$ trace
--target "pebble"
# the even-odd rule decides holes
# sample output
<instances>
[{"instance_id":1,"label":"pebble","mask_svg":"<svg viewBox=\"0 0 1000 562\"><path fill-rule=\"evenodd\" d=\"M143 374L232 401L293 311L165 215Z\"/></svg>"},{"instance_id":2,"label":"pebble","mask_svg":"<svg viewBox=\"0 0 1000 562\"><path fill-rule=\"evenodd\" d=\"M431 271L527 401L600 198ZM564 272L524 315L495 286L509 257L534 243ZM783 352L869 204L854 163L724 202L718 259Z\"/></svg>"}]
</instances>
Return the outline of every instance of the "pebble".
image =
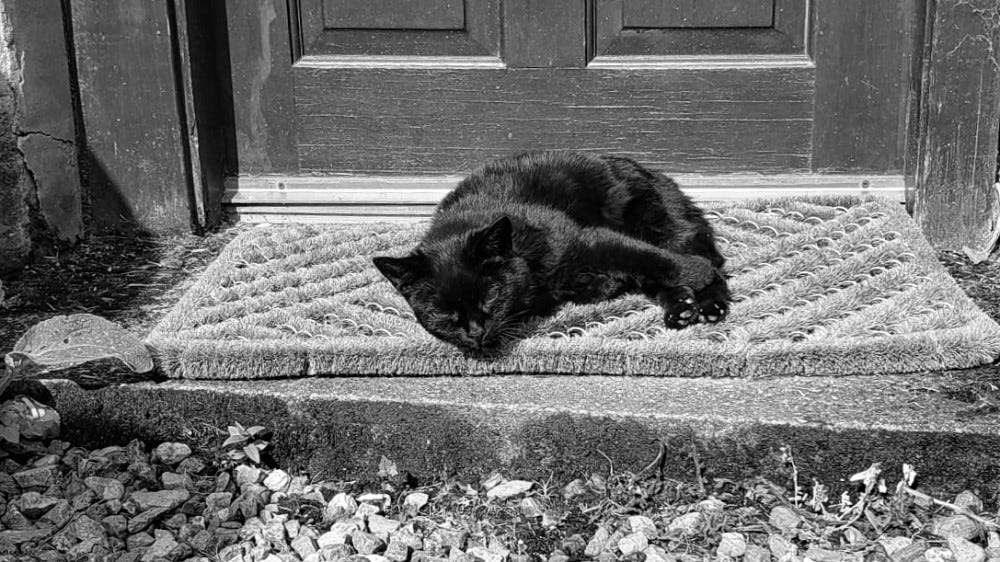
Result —
<instances>
[{"instance_id":1,"label":"pebble","mask_svg":"<svg viewBox=\"0 0 1000 562\"><path fill-rule=\"evenodd\" d=\"M648 517L640 515L636 515L628 517L629 527L634 532L641 532L650 540L654 539L659 535L654 521Z\"/></svg>"},{"instance_id":2,"label":"pebble","mask_svg":"<svg viewBox=\"0 0 1000 562\"><path fill-rule=\"evenodd\" d=\"M505 499L525 493L533 487L533 482L520 480L509 480L490 488L487 492L487 498L494 499Z\"/></svg>"},{"instance_id":3,"label":"pebble","mask_svg":"<svg viewBox=\"0 0 1000 562\"><path fill-rule=\"evenodd\" d=\"M179 463L176 468L176 473L187 474L198 474L205 470L206 466L205 462L196 457L188 457Z\"/></svg>"},{"instance_id":4,"label":"pebble","mask_svg":"<svg viewBox=\"0 0 1000 562\"><path fill-rule=\"evenodd\" d=\"M397 532L401 526L400 522L377 514L372 514L367 518L368 531L382 539L387 542L389 534Z\"/></svg>"},{"instance_id":5,"label":"pebble","mask_svg":"<svg viewBox=\"0 0 1000 562\"><path fill-rule=\"evenodd\" d=\"M429 499L428 494L421 492L414 492L407 495L403 501L403 505L413 509L413 511L418 511L428 503Z\"/></svg>"},{"instance_id":6,"label":"pebble","mask_svg":"<svg viewBox=\"0 0 1000 562\"><path fill-rule=\"evenodd\" d=\"M572 481L565 486L562 491L562 496L565 501L569 501L574 498L583 495L587 493L586 485L584 480L578 478Z\"/></svg>"},{"instance_id":7,"label":"pebble","mask_svg":"<svg viewBox=\"0 0 1000 562\"><path fill-rule=\"evenodd\" d=\"M363 522L353 519L339 521L333 524L327 532L319 536L317 540L321 549L326 546L334 546L346 543L347 538L354 532L363 529Z\"/></svg>"},{"instance_id":8,"label":"pebble","mask_svg":"<svg viewBox=\"0 0 1000 562\"><path fill-rule=\"evenodd\" d=\"M157 459L168 465L176 465L190 456L192 452L189 446L183 443L178 443L166 442L157 446L152 453L152 458Z\"/></svg>"},{"instance_id":9,"label":"pebble","mask_svg":"<svg viewBox=\"0 0 1000 562\"><path fill-rule=\"evenodd\" d=\"M725 532L721 534L720 542L717 548L716 552L718 556L732 558L737 558L743 556L746 550L746 539L742 534L733 532Z\"/></svg>"},{"instance_id":10,"label":"pebble","mask_svg":"<svg viewBox=\"0 0 1000 562\"><path fill-rule=\"evenodd\" d=\"M84 479L84 484L91 490L101 499L105 501L120 499L124 496L125 491L124 486L118 479L90 476Z\"/></svg>"},{"instance_id":11,"label":"pebble","mask_svg":"<svg viewBox=\"0 0 1000 562\"><path fill-rule=\"evenodd\" d=\"M923 555L927 562L955 562L955 557L951 550L945 547L931 547L926 550Z\"/></svg>"},{"instance_id":12,"label":"pebble","mask_svg":"<svg viewBox=\"0 0 1000 562\"><path fill-rule=\"evenodd\" d=\"M277 469L270 472L264 480L263 485L269 490L273 492L279 492L287 490L291 480L290 476L285 470Z\"/></svg>"},{"instance_id":13,"label":"pebble","mask_svg":"<svg viewBox=\"0 0 1000 562\"><path fill-rule=\"evenodd\" d=\"M134 492L130 495L130 499L136 503L140 510L146 510L152 508L162 508L173 509L179 506L185 502L190 498L190 492L183 489L176 489L174 490L165 490L150 492Z\"/></svg>"},{"instance_id":14,"label":"pebble","mask_svg":"<svg viewBox=\"0 0 1000 562\"><path fill-rule=\"evenodd\" d=\"M882 545L887 555L894 558L895 553L908 547L913 543L912 539L905 537L887 537L883 536L878 539L877 542Z\"/></svg>"},{"instance_id":15,"label":"pebble","mask_svg":"<svg viewBox=\"0 0 1000 562\"><path fill-rule=\"evenodd\" d=\"M291 547L301 558L305 558L310 555L318 552L318 546L316 541L310 537L306 536L299 536L291 541Z\"/></svg>"},{"instance_id":16,"label":"pebble","mask_svg":"<svg viewBox=\"0 0 1000 562\"><path fill-rule=\"evenodd\" d=\"M49 465L20 471L13 473L12 477L21 488L47 487L52 483L53 477L56 472L56 467Z\"/></svg>"},{"instance_id":17,"label":"pebble","mask_svg":"<svg viewBox=\"0 0 1000 562\"><path fill-rule=\"evenodd\" d=\"M967 540L971 539L980 533L981 529L981 525L977 522L964 515L957 514L950 516L937 518L932 521L930 532L934 535L946 539L953 537L959 537Z\"/></svg>"},{"instance_id":18,"label":"pebble","mask_svg":"<svg viewBox=\"0 0 1000 562\"><path fill-rule=\"evenodd\" d=\"M771 556L769 549L755 544L747 544L744 555L743 562L770 562Z\"/></svg>"},{"instance_id":19,"label":"pebble","mask_svg":"<svg viewBox=\"0 0 1000 562\"><path fill-rule=\"evenodd\" d=\"M127 535L127 530L128 521L126 517L122 515L110 515L100 520L109 535L120 538Z\"/></svg>"},{"instance_id":20,"label":"pebble","mask_svg":"<svg viewBox=\"0 0 1000 562\"><path fill-rule=\"evenodd\" d=\"M797 548L790 540L779 534L770 534L768 541L768 546L770 551L776 559L780 560L796 556L797 554Z\"/></svg>"},{"instance_id":21,"label":"pebble","mask_svg":"<svg viewBox=\"0 0 1000 562\"><path fill-rule=\"evenodd\" d=\"M968 509L968 510L978 514L983 510L983 502L976 494L969 490L965 490L958 494L955 498L952 503L958 507Z\"/></svg>"},{"instance_id":22,"label":"pebble","mask_svg":"<svg viewBox=\"0 0 1000 562\"><path fill-rule=\"evenodd\" d=\"M622 555L627 556L635 553L644 551L649 545L647 535L640 531L636 531L622 538L617 542L617 546Z\"/></svg>"},{"instance_id":23,"label":"pebble","mask_svg":"<svg viewBox=\"0 0 1000 562\"><path fill-rule=\"evenodd\" d=\"M674 562L675 558L661 547L656 545L650 545L642 552L645 556L645 562Z\"/></svg>"},{"instance_id":24,"label":"pebble","mask_svg":"<svg viewBox=\"0 0 1000 562\"><path fill-rule=\"evenodd\" d=\"M777 506L771 509L769 516L769 520L770 524L777 528L784 534L790 534L802 523L803 519L791 509L785 506Z\"/></svg>"},{"instance_id":25,"label":"pebble","mask_svg":"<svg viewBox=\"0 0 1000 562\"><path fill-rule=\"evenodd\" d=\"M141 558L142 562L150 562L163 560L167 560L172 562L180 560L190 553L190 547L176 541L172 534L167 531L157 530L155 533L155 540L148 548Z\"/></svg>"},{"instance_id":26,"label":"pebble","mask_svg":"<svg viewBox=\"0 0 1000 562\"><path fill-rule=\"evenodd\" d=\"M984 562L986 559L986 553L984 549L978 545L973 543L966 539L959 536L951 536L947 538L948 543L948 547L954 556L956 562Z\"/></svg>"},{"instance_id":27,"label":"pebble","mask_svg":"<svg viewBox=\"0 0 1000 562\"><path fill-rule=\"evenodd\" d=\"M48 510L40 519L41 522L49 523L56 528L60 528L67 523L72 515L72 509L69 502L63 499L58 501L55 506Z\"/></svg>"},{"instance_id":28,"label":"pebble","mask_svg":"<svg viewBox=\"0 0 1000 562\"><path fill-rule=\"evenodd\" d=\"M37 519L46 513L58 504L60 499L48 496L44 496L37 492L30 491L23 494L15 500L12 504L19 509L22 514L31 519Z\"/></svg>"},{"instance_id":29,"label":"pebble","mask_svg":"<svg viewBox=\"0 0 1000 562\"><path fill-rule=\"evenodd\" d=\"M394 562L404 562L409 559L411 548L402 541L393 538L389 542L383 555L388 559Z\"/></svg>"},{"instance_id":30,"label":"pebble","mask_svg":"<svg viewBox=\"0 0 1000 562\"><path fill-rule=\"evenodd\" d=\"M561 543L561 549L573 557L576 558L583 554L587 546L587 542L580 534L574 534L565 538Z\"/></svg>"},{"instance_id":31,"label":"pebble","mask_svg":"<svg viewBox=\"0 0 1000 562\"><path fill-rule=\"evenodd\" d=\"M161 481L165 489L179 489L181 488L190 490L194 488L193 482L190 476L186 473L164 472L161 476Z\"/></svg>"},{"instance_id":32,"label":"pebble","mask_svg":"<svg viewBox=\"0 0 1000 562\"><path fill-rule=\"evenodd\" d=\"M892 557L894 562L923 562L923 555L929 546L922 540L912 541L911 544L893 553Z\"/></svg>"},{"instance_id":33,"label":"pebble","mask_svg":"<svg viewBox=\"0 0 1000 562\"><path fill-rule=\"evenodd\" d=\"M544 509L537 499L533 497L526 497L521 500L519 507L521 514L526 517L533 518L542 517L544 514Z\"/></svg>"},{"instance_id":34,"label":"pebble","mask_svg":"<svg viewBox=\"0 0 1000 562\"><path fill-rule=\"evenodd\" d=\"M164 507L154 507L139 513L128 521L128 533L136 533L145 529L151 524L159 519L171 510Z\"/></svg>"},{"instance_id":35,"label":"pebble","mask_svg":"<svg viewBox=\"0 0 1000 562\"><path fill-rule=\"evenodd\" d=\"M385 548L385 542L373 534L358 530L350 534L351 539L351 543L355 550L360 554L373 554Z\"/></svg>"},{"instance_id":36,"label":"pebble","mask_svg":"<svg viewBox=\"0 0 1000 562\"><path fill-rule=\"evenodd\" d=\"M600 524L585 548L584 553L587 556L592 558L597 556L602 552L606 550L611 538L611 535L607 528Z\"/></svg>"},{"instance_id":37,"label":"pebble","mask_svg":"<svg viewBox=\"0 0 1000 562\"><path fill-rule=\"evenodd\" d=\"M358 503L353 497L345 493L338 493L331 498L325 507L323 516L325 520L330 520L335 521L343 517L353 515L358 508Z\"/></svg>"},{"instance_id":38,"label":"pebble","mask_svg":"<svg viewBox=\"0 0 1000 562\"><path fill-rule=\"evenodd\" d=\"M565 553L557 550L550 554L550 555L546 562L570 562L571 558Z\"/></svg>"},{"instance_id":39,"label":"pebble","mask_svg":"<svg viewBox=\"0 0 1000 562\"><path fill-rule=\"evenodd\" d=\"M16 530L25 530L32 527L32 522L27 517L22 514L20 510L13 506L8 508L5 514L0 519L0 523L2 523L5 528Z\"/></svg>"},{"instance_id":40,"label":"pebble","mask_svg":"<svg viewBox=\"0 0 1000 562\"><path fill-rule=\"evenodd\" d=\"M696 511L687 513L677 517L671 521L667 528L669 532L679 531L683 536L690 536L699 533L703 525L704 517L702 513Z\"/></svg>"}]
</instances>

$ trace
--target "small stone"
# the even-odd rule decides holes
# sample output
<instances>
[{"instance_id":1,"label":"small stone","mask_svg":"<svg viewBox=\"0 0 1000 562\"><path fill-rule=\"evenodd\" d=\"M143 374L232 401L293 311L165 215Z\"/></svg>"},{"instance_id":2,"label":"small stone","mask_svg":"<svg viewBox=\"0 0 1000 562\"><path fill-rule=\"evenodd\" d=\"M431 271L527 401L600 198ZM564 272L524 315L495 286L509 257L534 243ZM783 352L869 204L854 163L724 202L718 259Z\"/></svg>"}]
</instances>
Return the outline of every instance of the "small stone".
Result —
<instances>
[{"instance_id":1,"label":"small stone","mask_svg":"<svg viewBox=\"0 0 1000 562\"><path fill-rule=\"evenodd\" d=\"M93 560L99 558L99 554L94 551L97 546L97 543L90 541L83 541L77 543L68 550L66 554L70 560Z\"/></svg>"},{"instance_id":2,"label":"small stone","mask_svg":"<svg viewBox=\"0 0 1000 562\"><path fill-rule=\"evenodd\" d=\"M285 491L289 486L291 479L290 475L284 470L277 469L270 472L264 480L263 483L265 487L273 492Z\"/></svg>"},{"instance_id":3,"label":"small stone","mask_svg":"<svg viewBox=\"0 0 1000 562\"><path fill-rule=\"evenodd\" d=\"M357 556L356 551L349 545L341 544L339 545L332 545L320 548L319 553L319 559L326 561L338 561L345 562ZM360 562L367 562L367 558L358 555Z\"/></svg>"},{"instance_id":4,"label":"small stone","mask_svg":"<svg viewBox=\"0 0 1000 562\"><path fill-rule=\"evenodd\" d=\"M263 472L262 469L243 464L240 464L235 469L235 475L237 486L242 487L247 484L255 484L259 482Z\"/></svg>"},{"instance_id":5,"label":"small stone","mask_svg":"<svg viewBox=\"0 0 1000 562\"><path fill-rule=\"evenodd\" d=\"M443 546L451 549L464 550L468 537L468 533L460 529L438 528L431 533L431 537Z\"/></svg>"},{"instance_id":6,"label":"small stone","mask_svg":"<svg viewBox=\"0 0 1000 562\"><path fill-rule=\"evenodd\" d=\"M678 531L685 536L690 536L699 533L703 525L704 517L702 513L694 511L684 514L673 519L668 526L667 531L672 532Z\"/></svg>"},{"instance_id":7,"label":"small stone","mask_svg":"<svg viewBox=\"0 0 1000 562\"><path fill-rule=\"evenodd\" d=\"M355 550L360 554L374 554L385 548L385 542L378 537L372 534L358 530L351 533L351 543Z\"/></svg>"},{"instance_id":8,"label":"small stone","mask_svg":"<svg viewBox=\"0 0 1000 562\"><path fill-rule=\"evenodd\" d=\"M984 562L986 559L986 551L981 547L960 536L953 535L947 538L949 550L954 554L955 562Z\"/></svg>"},{"instance_id":9,"label":"small stone","mask_svg":"<svg viewBox=\"0 0 1000 562\"><path fill-rule=\"evenodd\" d=\"M958 507L966 509L974 513L980 513L983 509L983 502L976 494L969 490L965 490L958 494L955 498L952 503Z\"/></svg>"},{"instance_id":10,"label":"small stone","mask_svg":"<svg viewBox=\"0 0 1000 562\"><path fill-rule=\"evenodd\" d=\"M862 532L853 526L848 526L843 532L845 539L852 545L861 545L867 542L867 539Z\"/></svg>"},{"instance_id":11,"label":"small stone","mask_svg":"<svg viewBox=\"0 0 1000 562\"><path fill-rule=\"evenodd\" d=\"M221 549L218 554L218 557L221 562L244 562L244 548L242 544L233 544Z\"/></svg>"},{"instance_id":12,"label":"small stone","mask_svg":"<svg viewBox=\"0 0 1000 562\"><path fill-rule=\"evenodd\" d=\"M887 555L894 558L896 553L910 546L913 542L911 538L907 537L888 537L882 536L876 541L882 545Z\"/></svg>"},{"instance_id":13,"label":"small stone","mask_svg":"<svg viewBox=\"0 0 1000 562\"><path fill-rule=\"evenodd\" d=\"M932 523L930 531L933 535L946 539L953 537L960 537L967 540L971 539L980 533L982 528L979 523L964 515L958 515L936 518Z\"/></svg>"},{"instance_id":14,"label":"small stone","mask_svg":"<svg viewBox=\"0 0 1000 562\"><path fill-rule=\"evenodd\" d=\"M597 529L585 548L584 554L591 558L595 557L607 549L611 536L607 528L602 525L597 527Z\"/></svg>"},{"instance_id":15,"label":"small stone","mask_svg":"<svg viewBox=\"0 0 1000 562\"><path fill-rule=\"evenodd\" d=\"M503 500L527 492L533 486L533 482L518 480L511 480L488 489L487 498Z\"/></svg>"},{"instance_id":16,"label":"small stone","mask_svg":"<svg viewBox=\"0 0 1000 562\"><path fill-rule=\"evenodd\" d=\"M74 531L79 541L90 541L96 544L106 544L107 540L107 531L102 524L85 515L81 515L73 522Z\"/></svg>"},{"instance_id":17,"label":"small stone","mask_svg":"<svg viewBox=\"0 0 1000 562\"><path fill-rule=\"evenodd\" d=\"M421 550L424 549L424 540L416 534L406 529L402 529L393 535L392 539L405 545L413 551Z\"/></svg>"},{"instance_id":18,"label":"small stone","mask_svg":"<svg viewBox=\"0 0 1000 562\"><path fill-rule=\"evenodd\" d=\"M380 508L376 505L367 503L361 503L355 511L354 513L354 517L359 518L366 521L369 516L378 514L380 512Z\"/></svg>"},{"instance_id":19,"label":"small stone","mask_svg":"<svg viewBox=\"0 0 1000 562\"><path fill-rule=\"evenodd\" d=\"M336 521L338 519L353 515L358 508L358 503L353 497L345 493L338 493L328 502L324 510L324 519Z\"/></svg>"},{"instance_id":20,"label":"small stone","mask_svg":"<svg viewBox=\"0 0 1000 562\"><path fill-rule=\"evenodd\" d=\"M84 484L91 490L101 499L105 501L120 499L124 496L125 490L123 485L118 479L90 476L84 479Z\"/></svg>"},{"instance_id":21,"label":"small stone","mask_svg":"<svg viewBox=\"0 0 1000 562\"><path fill-rule=\"evenodd\" d=\"M318 552L317 543L314 539L306 536L299 536L291 541L291 547L301 558L305 558L310 555Z\"/></svg>"},{"instance_id":22,"label":"small stone","mask_svg":"<svg viewBox=\"0 0 1000 562\"><path fill-rule=\"evenodd\" d=\"M170 517L161 524L168 529L179 530L182 526L186 524L187 520L187 516L182 513L176 513Z\"/></svg>"},{"instance_id":23,"label":"small stone","mask_svg":"<svg viewBox=\"0 0 1000 562\"><path fill-rule=\"evenodd\" d=\"M674 562L675 558L670 554L666 552L663 548L656 545L650 545L642 552L645 556L645 562Z\"/></svg>"},{"instance_id":24,"label":"small stone","mask_svg":"<svg viewBox=\"0 0 1000 562\"><path fill-rule=\"evenodd\" d=\"M161 444L154 449L151 456L155 460L159 460L165 464L170 465L175 465L179 463L190 456L192 452L188 445L181 443L175 443L167 442Z\"/></svg>"},{"instance_id":25,"label":"small stone","mask_svg":"<svg viewBox=\"0 0 1000 562\"><path fill-rule=\"evenodd\" d=\"M48 496L44 496L37 492L30 491L24 493L11 504L17 507L27 518L36 519L43 515L58 504L60 499Z\"/></svg>"},{"instance_id":26,"label":"small stone","mask_svg":"<svg viewBox=\"0 0 1000 562\"><path fill-rule=\"evenodd\" d=\"M154 543L155 539L150 534L143 532L129 535L126 540L126 545L129 550L135 550L146 547Z\"/></svg>"},{"instance_id":27,"label":"small stone","mask_svg":"<svg viewBox=\"0 0 1000 562\"><path fill-rule=\"evenodd\" d=\"M282 544L286 542L287 538L284 522L278 519L272 519L265 524L262 533L263 537L270 542L276 544Z\"/></svg>"},{"instance_id":28,"label":"small stone","mask_svg":"<svg viewBox=\"0 0 1000 562\"><path fill-rule=\"evenodd\" d=\"M641 532L650 540L655 539L658 535L658 530L653 520L648 517L640 515L636 515L628 517L629 526L633 532Z\"/></svg>"},{"instance_id":29,"label":"small stone","mask_svg":"<svg viewBox=\"0 0 1000 562\"><path fill-rule=\"evenodd\" d=\"M176 468L176 472L182 474L198 474L205 470L206 466L205 462L196 457L188 457L179 463Z\"/></svg>"},{"instance_id":30,"label":"small stone","mask_svg":"<svg viewBox=\"0 0 1000 562\"><path fill-rule=\"evenodd\" d=\"M56 471L56 467L52 465L34 468L13 473L12 477L22 489L27 488L44 488L50 486Z\"/></svg>"},{"instance_id":31,"label":"small stone","mask_svg":"<svg viewBox=\"0 0 1000 562\"><path fill-rule=\"evenodd\" d=\"M146 510L152 508L162 508L173 509L179 506L185 502L190 498L190 494L187 490L181 489L166 490L151 492L133 492L130 497L138 506L140 510Z\"/></svg>"},{"instance_id":32,"label":"small stone","mask_svg":"<svg viewBox=\"0 0 1000 562\"><path fill-rule=\"evenodd\" d=\"M491 550L487 548L478 546L467 549L467 554L473 556L477 561L488 562L504 562L506 558L505 554Z\"/></svg>"},{"instance_id":33,"label":"small stone","mask_svg":"<svg viewBox=\"0 0 1000 562\"><path fill-rule=\"evenodd\" d=\"M786 506L777 506L771 509L769 517L770 524L777 528L783 533L792 533L803 521L802 517Z\"/></svg>"},{"instance_id":34,"label":"small stone","mask_svg":"<svg viewBox=\"0 0 1000 562\"><path fill-rule=\"evenodd\" d=\"M345 544L347 539L352 533L363 529L363 522L355 519L349 519L336 522L331 526L330 530L318 537L317 541L320 549L329 546L333 546Z\"/></svg>"},{"instance_id":35,"label":"small stone","mask_svg":"<svg viewBox=\"0 0 1000 562\"><path fill-rule=\"evenodd\" d=\"M797 556L797 547L788 539L781 535L775 534L770 534L768 541L768 546L770 551L777 560L782 560Z\"/></svg>"},{"instance_id":36,"label":"small stone","mask_svg":"<svg viewBox=\"0 0 1000 562\"><path fill-rule=\"evenodd\" d=\"M212 550L213 542L215 539L215 535L211 532L207 530L200 530L187 541L192 547L200 551L205 552ZM223 546L220 542L219 547Z\"/></svg>"},{"instance_id":37,"label":"small stone","mask_svg":"<svg viewBox=\"0 0 1000 562\"><path fill-rule=\"evenodd\" d=\"M377 514L373 514L368 517L367 521L369 533L370 532L384 541L388 541L389 535L398 531L401 525L400 522Z\"/></svg>"},{"instance_id":38,"label":"small stone","mask_svg":"<svg viewBox=\"0 0 1000 562\"><path fill-rule=\"evenodd\" d=\"M990 530L987 534L987 547L990 549L995 549L1000 548L1000 533L994 530Z\"/></svg>"},{"instance_id":39,"label":"small stone","mask_svg":"<svg viewBox=\"0 0 1000 562\"><path fill-rule=\"evenodd\" d=\"M0 545L6 544L13 545L18 545L24 543L45 539L54 533L52 528L44 529L8 530L0 531Z\"/></svg>"},{"instance_id":40,"label":"small stone","mask_svg":"<svg viewBox=\"0 0 1000 562\"><path fill-rule=\"evenodd\" d=\"M815 562L841 562L843 559L843 555L841 552L820 548L812 545L805 554L805 558L806 558Z\"/></svg>"},{"instance_id":41,"label":"small stone","mask_svg":"<svg viewBox=\"0 0 1000 562\"><path fill-rule=\"evenodd\" d=\"M561 551L557 550L550 554L547 562L570 562L571 558L565 553Z\"/></svg>"},{"instance_id":42,"label":"small stone","mask_svg":"<svg viewBox=\"0 0 1000 562\"><path fill-rule=\"evenodd\" d=\"M755 544L747 544L745 553L744 554L743 562L770 562L771 556L769 549Z\"/></svg>"},{"instance_id":43,"label":"small stone","mask_svg":"<svg viewBox=\"0 0 1000 562\"><path fill-rule=\"evenodd\" d=\"M426 493L420 492L413 492L406 496L403 503L404 507L411 508L414 512L418 511L428 503L429 497Z\"/></svg>"},{"instance_id":44,"label":"small stone","mask_svg":"<svg viewBox=\"0 0 1000 562\"><path fill-rule=\"evenodd\" d=\"M909 545L895 552L892 557L894 562L924 562L923 555L929 546L924 540L916 540Z\"/></svg>"},{"instance_id":45,"label":"small stone","mask_svg":"<svg viewBox=\"0 0 1000 562\"><path fill-rule=\"evenodd\" d=\"M705 513L717 513L723 511L725 507L724 502L714 497L710 497L701 501L696 506L696 510Z\"/></svg>"},{"instance_id":46,"label":"small stone","mask_svg":"<svg viewBox=\"0 0 1000 562\"><path fill-rule=\"evenodd\" d=\"M164 472L161 476L161 481L165 489L192 489L194 485L192 480L188 474L184 473Z\"/></svg>"},{"instance_id":47,"label":"small stone","mask_svg":"<svg viewBox=\"0 0 1000 562\"><path fill-rule=\"evenodd\" d=\"M190 548L185 545L178 543L170 532L157 530L155 533L155 541L148 548L141 558L142 562L150 562L162 560L167 560L172 562L180 560L190 553Z\"/></svg>"},{"instance_id":48,"label":"small stone","mask_svg":"<svg viewBox=\"0 0 1000 562\"><path fill-rule=\"evenodd\" d=\"M394 562L404 562L409 559L411 550L410 547L400 540L392 539L394 540L390 540L383 555L388 559Z\"/></svg>"},{"instance_id":49,"label":"small stone","mask_svg":"<svg viewBox=\"0 0 1000 562\"><path fill-rule=\"evenodd\" d=\"M622 555L627 556L637 552L642 552L649 546L647 537L643 532L639 531L640 532L634 532L622 538L618 541L617 546Z\"/></svg>"},{"instance_id":50,"label":"small stone","mask_svg":"<svg viewBox=\"0 0 1000 562\"><path fill-rule=\"evenodd\" d=\"M955 556L950 549L943 547L931 547L926 550L923 556L927 562L955 562Z\"/></svg>"},{"instance_id":51,"label":"small stone","mask_svg":"<svg viewBox=\"0 0 1000 562\"><path fill-rule=\"evenodd\" d=\"M285 522L284 525L287 535L289 539L293 539L298 536L301 526L300 521L293 519Z\"/></svg>"},{"instance_id":52,"label":"small stone","mask_svg":"<svg viewBox=\"0 0 1000 562\"><path fill-rule=\"evenodd\" d=\"M59 500L56 505L43 515L39 521L44 523L48 523L57 528L63 527L70 519L73 512L69 502L65 500Z\"/></svg>"},{"instance_id":53,"label":"small stone","mask_svg":"<svg viewBox=\"0 0 1000 562\"><path fill-rule=\"evenodd\" d=\"M567 502L576 497L587 494L587 488L584 480L578 478L570 482L563 488L562 493L563 499Z\"/></svg>"},{"instance_id":54,"label":"small stone","mask_svg":"<svg viewBox=\"0 0 1000 562\"><path fill-rule=\"evenodd\" d=\"M544 514L544 509L536 498L532 497L526 497L521 500L519 507L521 514L526 517L533 518L542 517Z\"/></svg>"},{"instance_id":55,"label":"small stone","mask_svg":"<svg viewBox=\"0 0 1000 562\"><path fill-rule=\"evenodd\" d=\"M128 533L136 533L145 529L151 524L160 518L170 510L164 507L154 507L139 513L128 521Z\"/></svg>"},{"instance_id":56,"label":"small stone","mask_svg":"<svg viewBox=\"0 0 1000 562\"><path fill-rule=\"evenodd\" d=\"M19 530L25 530L32 527L32 522L15 507L9 507L4 515L0 517L0 521L6 529Z\"/></svg>"},{"instance_id":57,"label":"small stone","mask_svg":"<svg viewBox=\"0 0 1000 562\"><path fill-rule=\"evenodd\" d=\"M117 537L124 537L127 533L127 526L128 522L125 516L121 515L109 515L101 520L102 523L109 535Z\"/></svg>"},{"instance_id":58,"label":"small stone","mask_svg":"<svg viewBox=\"0 0 1000 562\"><path fill-rule=\"evenodd\" d=\"M721 534L720 542L717 548L717 555L732 558L737 558L744 555L746 548L746 539L742 534L733 532L725 532Z\"/></svg>"},{"instance_id":59,"label":"small stone","mask_svg":"<svg viewBox=\"0 0 1000 562\"><path fill-rule=\"evenodd\" d=\"M205 511L213 514L220 510L227 509L230 507L233 501L233 494L230 492L215 492L208 494L205 498Z\"/></svg>"}]
</instances>

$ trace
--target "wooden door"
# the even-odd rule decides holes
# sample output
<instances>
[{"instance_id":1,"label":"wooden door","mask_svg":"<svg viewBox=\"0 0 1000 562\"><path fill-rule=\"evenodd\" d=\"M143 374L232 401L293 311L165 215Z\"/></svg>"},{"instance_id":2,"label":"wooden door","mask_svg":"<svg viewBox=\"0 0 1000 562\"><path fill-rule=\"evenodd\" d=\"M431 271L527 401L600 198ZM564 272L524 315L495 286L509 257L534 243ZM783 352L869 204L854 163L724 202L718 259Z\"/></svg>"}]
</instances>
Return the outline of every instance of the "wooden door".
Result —
<instances>
[{"instance_id":1,"label":"wooden door","mask_svg":"<svg viewBox=\"0 0 1000 562\"><path fill-rule=\"evenodd\" d=\"M774 187L795 187L801 174L841 189L885 189L902 196L910 114L909 81L914 71L908 59L918 40L920 0L644 0L269 0L258 4L229 0L226 10L232 78L234 143L227 200L237 205L311 204L341 203L373 208L386 205L432 205L458 175L493 157L528 149L571 149L621 154L703 186L747 186L747 178ZM856 10L878 19L875 27L859 32L881 38L874 51L846 16ZM862 123L856 130L840 130L828 113L846 105ZM828 171L853 173L831 179L814 177ZM858 137L874 129L880 134L857 144Z\"/></svg>"}]
</instances>

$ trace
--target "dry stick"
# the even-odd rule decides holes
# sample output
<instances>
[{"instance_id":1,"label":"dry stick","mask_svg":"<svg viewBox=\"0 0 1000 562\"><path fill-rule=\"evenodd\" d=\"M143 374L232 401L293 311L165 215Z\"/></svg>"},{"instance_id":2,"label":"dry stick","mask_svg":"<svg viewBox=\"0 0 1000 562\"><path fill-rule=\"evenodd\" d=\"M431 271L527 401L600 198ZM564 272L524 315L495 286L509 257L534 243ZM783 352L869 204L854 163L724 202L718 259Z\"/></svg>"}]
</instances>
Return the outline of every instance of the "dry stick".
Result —
<instances>
[{"instance_id":1,"label":"dry stick","mask_svg":"<svg viewBox=\"0 0 1000 562\"><path fill-rule=\"evenodd\" d=\"M695 469L695 474L700 492L701 496L707 496L707 492L704 485L701 465L699 456L696 449L696 445L692 436L690 452L690 455L693 461Z\"/></svg>"},{"instance_id":2,"label":"dry stick","mask_svg":"<svg viewBox=\"0 0 1000 562\"><path fill-rule=\"evenodd\" d=\"M949 509L957 513L970 518L984 525L1000 529L1000 524L986 519L974 513L966 508L941 500L932 497L924 493L913 489L908 486L902 485L901 490L917 498Z\"/></svg>"},{"instance_id":3,"label":"dry stick","mask_svg":"<svg viewBox=\"0 0 1000 562\"><path fill-rule=\"evenodd\" d=\"M658 476L662 478L662 466L665 459L666 447L662 440L658 441L659 448L658 453L655 459L635 475L636 478L655 467L659 467L659 472Z\"/></svg>"}]
</instances>

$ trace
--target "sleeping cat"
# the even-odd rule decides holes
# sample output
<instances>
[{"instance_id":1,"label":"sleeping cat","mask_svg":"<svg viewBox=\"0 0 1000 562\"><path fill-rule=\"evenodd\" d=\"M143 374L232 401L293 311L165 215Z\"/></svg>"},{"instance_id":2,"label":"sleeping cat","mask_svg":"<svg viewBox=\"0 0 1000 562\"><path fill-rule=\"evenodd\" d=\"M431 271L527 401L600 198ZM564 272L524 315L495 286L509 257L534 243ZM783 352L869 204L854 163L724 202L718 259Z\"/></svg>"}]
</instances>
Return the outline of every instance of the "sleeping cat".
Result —
<instances>
[{"instance_id":1,"label":"sleeping cat","mask_svg":"<svg viewBox=\"0 0 1000 562\"><path fill-rule=\"evenodd\" d=\"M713 230L701 212L669 177L649 170L627 158L566 152L534 152L494 161L470 174L438 205L430 227L415 249L406 257L375 257L372 262L408 301L419 323L431 334L473 356L496 356L530 333L532 322L550 315L566 303L593 303L629 293L642 293L662 305L666 327L677 329L699 322L720 322L728 312L729 292L722 270L724 259L715 246Z\"/></svg>"}]
</instances>

